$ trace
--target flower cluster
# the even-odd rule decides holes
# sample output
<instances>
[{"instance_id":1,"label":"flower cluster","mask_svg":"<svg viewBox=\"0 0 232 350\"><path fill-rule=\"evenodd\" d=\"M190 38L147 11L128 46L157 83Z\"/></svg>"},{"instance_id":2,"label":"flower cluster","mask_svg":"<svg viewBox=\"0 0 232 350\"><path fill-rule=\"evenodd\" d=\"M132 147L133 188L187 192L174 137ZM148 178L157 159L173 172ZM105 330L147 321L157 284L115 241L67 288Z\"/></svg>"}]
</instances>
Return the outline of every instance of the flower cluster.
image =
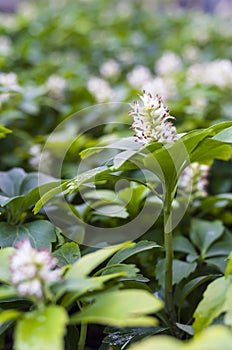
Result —
<instances>
[{"instance_id":1,"label":"flower cluster","mask_svg":"<svg viewBox=\"0 0 232 350\"><path fill-rule=\"evenodd\" d=\"M95 98L98 103L103 103L108 102L112 100L114 96L114 92L109 84L106 80L97 77L91 76L87 84L87 87L90 92Z\"/></svg>"},{"instance_id":2,"label":"flower cluster","mask_svg":"<svg viewBox=\"0 0 232 350\"><path fill-rule=\"evenodd\" d=\"M139 95L139 96L143 103L143 106L140 105L139 101L134 101L134 103L130 105L132 109L128 114L133 117L134 121L131 127L135 132L135 136L137 137L137 140L145 144L156 141L164 144L176 141L178 138L177 134L176 129L173 125L169 120L175 118L170 115L168 108L164 105L162 100L160 96L153 97L151 93L146 93L146 91L143 91L143 95Z\"/></svg>"},{"instance_id":3,"label":"flower cluster","mask_svg":"<svg viewBox=\"0 0 232 350\"><path fill-rule=\"evenodd\" d=\"M48 94L52 97L56 99L61 99L64 97L65 91L67 87L67 83L65 79L59 76L55 75L51 75L48 79L45 84L47 91L48 89Z\"/></svg>"},{"instance_id":4,"label":"flower cluster","mask_svg":"<svg viewBox=\"0 0 232 350\"><path fill-rule=\"evenodd\" d=\"M196 162L197 163L192 163L191 165L184 169L179 181L179 188L184 191L189 193L191 192L193 197L203 197L207 196L206 185L207 187L208 183L207 177L209 173L210 169L210 166L200 164Z\"/></svg>"},{"instance_id":5,"label":"flower cluster","mask_svg":"<svg viewBox=\"0 0 232 350\"><path fill-rule=\"evenodd\" d=\"M166 51L156 63L155 66L155 70L157 74L163 76L177 73L178 72L182 69L182 63L181 59L178 55L171 51Z\"/></svg>"},{"instance_id":6,"label":"flower cluster","mask_svg":"<svg viewBox=\"0 0 232 350\"><path fill-rule=\"evenodd\" d=\"M232 62L227 59L218 59L213 61L205 63L198 63L194 64L188 69L187 74L187 80L190 85L199 84L215 86L221 89L226 88L231 88L232 84Z\"/></svg>"},{"instance_id":7,"label":"flower cluster","mask_svg":"<svg viewBox=\"0 0 232 350\"><path fill-rule=\"evenodd\" d=\"M30 242L27 238L26 240L19 242L17 246L17 250L15 252L11 257L10 265L11 275L11 282L16 288L18 292L21 296L35 297L36 299L43 300L45 296L44 293L44 287L46 283L52 282L56 282L61 280L61 269L54 269L57 264L57 259L52 257L51 253L47 250L44 249L39 251L35 249L31 246Z\"/></svg>"}]
</instances>

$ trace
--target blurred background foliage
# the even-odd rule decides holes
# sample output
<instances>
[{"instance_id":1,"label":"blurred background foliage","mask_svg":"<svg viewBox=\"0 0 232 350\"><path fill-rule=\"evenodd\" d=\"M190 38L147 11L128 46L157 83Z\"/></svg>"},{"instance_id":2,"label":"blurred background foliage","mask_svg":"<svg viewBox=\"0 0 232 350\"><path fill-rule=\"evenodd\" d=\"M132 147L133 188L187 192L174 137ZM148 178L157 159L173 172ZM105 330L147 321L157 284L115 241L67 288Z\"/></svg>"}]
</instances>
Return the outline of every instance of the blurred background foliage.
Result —
<instances>
[{"instance_id":1,"label":"blurred background foliage","mask_svg":"<svg viewBox=\"0 0 232 350\"><path fill-rule=\"evenodd\" d=\"M176 116L176 123L179 132L207 126L220 121L231 119L232 64L230 60L232 52L231 18L224 7L227 1L178 1L121 1L89 0L45 1L37 2L19 2L13 13L0 13L0 123L14 132L2 141L1 154L1 166L3 171L15 166L21 166L27 170L34 170L38 165L38 158L46 138L57 125L71 114L98 103L113 102L130 102L141 89L159 93L170 107L172 115ZM73 144L63 168L63 176L72 176L76 169L72 164L77 162L79 153L82 149L99 142L99 138L114 133L114 129L105 128L84 134ZM72 125L51 146L52 158L58 144L68 141ZM113 116L120 122L131 123L127 113ZM88 120L88 112L85 117L79 119L80 129ZM126 126L121 132L132 135Z\"/></svg>"}]
</instances>

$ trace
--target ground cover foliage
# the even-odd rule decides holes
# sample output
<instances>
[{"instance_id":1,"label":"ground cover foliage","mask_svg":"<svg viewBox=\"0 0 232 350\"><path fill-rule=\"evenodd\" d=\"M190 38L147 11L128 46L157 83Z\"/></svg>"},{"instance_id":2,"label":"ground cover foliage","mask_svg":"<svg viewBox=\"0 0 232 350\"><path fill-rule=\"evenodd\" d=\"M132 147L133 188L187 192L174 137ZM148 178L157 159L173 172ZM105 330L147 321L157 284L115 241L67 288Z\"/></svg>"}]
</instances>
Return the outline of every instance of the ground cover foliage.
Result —
<instances>
[{"instance_id":1,"label":"ground cover foliage","mask_svg":"<svg viewBox=\"0 0 232 350\"><path fill-rule=\"evenodd\" d=\"M69 1L58 2L22 3L15 14L0 14L0 152L1 156L0 191L0 348L21 350L120 349L185 349L198 350L231 349L231 288L232 252L231 178L232 108L231 101L232 75L230 18L196 12L161 12L138 1Z\"/></svg>"}]
</instances>

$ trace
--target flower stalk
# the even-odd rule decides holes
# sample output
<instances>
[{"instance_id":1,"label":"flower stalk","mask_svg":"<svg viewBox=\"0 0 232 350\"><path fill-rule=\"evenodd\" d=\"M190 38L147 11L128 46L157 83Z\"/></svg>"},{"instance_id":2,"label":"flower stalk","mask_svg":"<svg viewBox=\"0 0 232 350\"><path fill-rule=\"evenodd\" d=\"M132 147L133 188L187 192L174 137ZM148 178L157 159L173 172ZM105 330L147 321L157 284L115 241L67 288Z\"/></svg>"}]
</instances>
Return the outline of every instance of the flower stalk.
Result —
<instances>
[{"instance_id":1,"label":"flower stalk","mask_svg":"<svg viewBox=\"0 0 232 350\"><path fill-rule=\"evenodd\" d=\"M174 304L173 299L173 290L172 286L173 282L173 259L174 255L173 248L173 243L172 220L172 201L171 194L166 193L166 197L164 203L164 236L165 258L165 297L166 307L168 314L170 318L171 324L174 324L176 320L176 316Z\"/></svg>"}]
</instances>

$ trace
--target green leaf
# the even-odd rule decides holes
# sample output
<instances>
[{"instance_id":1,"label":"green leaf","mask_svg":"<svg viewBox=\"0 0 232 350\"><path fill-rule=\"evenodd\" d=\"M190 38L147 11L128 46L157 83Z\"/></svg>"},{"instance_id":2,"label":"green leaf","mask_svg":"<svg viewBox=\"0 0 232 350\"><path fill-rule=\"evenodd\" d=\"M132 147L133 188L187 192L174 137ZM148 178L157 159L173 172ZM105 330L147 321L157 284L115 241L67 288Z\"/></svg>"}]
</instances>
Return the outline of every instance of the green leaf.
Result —
<instances>
[{"instance_id":1,"label":"green leaf","mask_svg":"<svg viewBox=\"0 0 232 350\"><path fill-rule=\"evenodd\" d=\"M18 295L17 290L13 288L8 286L0 286L0 301L4 301L4 299L8 299L17 297Z\"/></svg>"},{"instance_id":2,"label":"green leaf","mask_svg":"<svg viewBox=\"0 0 232 350\"><path fill-rule=\"evenodd\" d=\"M106 343L112 346L118 346L122 349L126 349L131 343L134 343L144 338L152 335L161 333L167 329L162 327L157 326L155 327L141 327L131 328L133 327L119 329L111 327L106 327L104 331L104 333L109 334L104 338L103 343Z\"/></svg>"},{"instance_id":3,"label":"green leaf","mask_svg":"<svg viewBox=\"0 0 232 350\"><path fill-rule=\"evenodd\" d=\"M142 202L144 198L148 192L146 187L143 185L135 185L137 186L126 188L124 189L119 192L119 198L124 201L125 204L126 202L126 208L129 213L133 216L137 214L139 211L142 204Z\"/></svg>"},{"instance_id":4,"label":"green leaf","mask_svg":"<svg viewBox=\"0 0 232 350\"><path fill-rule=\"evenodd\" d=\"M79 175L72 180L65 181L59 186L57 186L52 189L43 195L40 199L36 204L33 210L33 211L36 215L44 205L52 198L56 195L62 193L63 191L68 189L69 184L71 184L75 183L75 186L76 190L80 189L82 185L83 185L88 182L100 180L102 181L104 179L104 175L105 175L110 172L110 169L105 166L101 166L103 167L98 167L87 171ZM70 193L74 191L72 190L68 190Z\"/></svg>"},{"instance_id":5,"label":"green leaf","mask_svg":"<svg viewBox=\"0 0 232 350\"><path fill-rule=\"evenodd\" d=\"M5 194L9 197L12 197L20 195L20 188L22 183L24 179L27 175L25 171L23 169L19 168L14 168L9 171L4 172L0 172L0 188L4 194Z\"/></svg>"},{"instance_id":6,"label":"green leaf","mask_svg":"<svg viewBox=\"0 0 232 350\"><path fill-rule=\"evenodd\" d=\"M206 330L198 335L198 334L192 339L186 342L178 340L175 338L168 336L157 336L149 338L137 343L128 349L132 350L152 350L156 349L175 350L216 350L220 349L227 350L231 350L232 336L231 331L227 328L219 325L215 325Z\"/></svg>"},{"instance_id":7,"label":"green leaf","mask_svg":"<svg viewBox=\"0 0 232 350\"><path fill-rule=\"evenodd\" d=\"M149 241L141 241L137 243L133 245L135 246L125 248L120 250L111 258L107 264L107 266L111 265L118 264L130 257L140 252L141 252L155 248L160 248L160 247L157 243Z\"/></svg>"},{"instance_id":8,"label":"green leaf","mask_svg":"<svg viewBox=\"0 0 232 350\"><path fill-rule=\"evenodd\" d=\"M192 326L186 325L187 324L182 324L177 322L176 325L177 327L189 335L193 336L194 332L193 331Z\"/></svg>"},{"instance_id":9,"label":"green leaf","mask_svg":"<svg viewBox=\"0 0 232 350\"><path fill-rule=\"evenodd\" d=\"M220 272L224 274L226 267L226 262L225 258L227 257L223 256L225 257L219 257L215 256L217 257L205 258L204 262L208 265L212 266L218 270Z\"/></svg>"},{"instance_id":10,"label":"green leaf","mask_svg":"<svg viewBox=\"0 0 232 350\"><path fill-rule=\"evenodd\" d=\"M10 263L10 258L15 251L15 249L11 247L7 248L5 248L0 250L0 281L2 282L9 283L11 279L11 272L9 267Z\"/></svg>"},{"instance_id":11,"label":"green leaf","mask_svg":"<svg viewBox=\"0 0 232 350\"><path fill-rule=\"evenodd\" d=\"M125 138L117 140L110 144L102 146L92 147L84 150L80 152L80 155L82 159L84 159L95 154L105 150L105 149L109 149L126 150L124 151L131 150L137 150L141 147L140 146L137 142L135 142L133 138L129 137L130 138Z\"/></svg>"},{"instance_id":12,"label":"green leaf","mask_svg":"<svg viewBox=\"0 0 232 350\"><path fill-rule=\"evenodd\" d=\"M113 205L108 204L97 208L93 213L98 216L104 216L122 218L127 218L129 215L124 205L112 204Z\"/></svg>"},{"instance_id":13,"label":"green leaf","mask_svg":"<svg viewBox=\"0 0 232 350\"><path fill-rule=\"evenodd\" d=\"M216 318L222 313L226 311L225 308L226 295L231 286L231 279L227 278L221 277L212 282L207 288L200 303L198 305L195 311L194 316L195 320L193 324L193 328L196 333L201 331L205 328Z\"/></svg>"},{"instance_id":14,"label":"green leaf","mask_svg":"<svg viewBox=\"0 0 232 350\"><path fill-rule=\"evenodd\" d=\"M225 272L225 277L227 277L231 274L232 270L232 252L231 252L228 257L228 261Z\"/></svg>"},{"instance_id":15,"label":"green leaf","mask_svg":"<svg viewBox=\"0 0 232 350\"><path fill-rule=\"evenodd\" d=\"M215 275L211 275L213 274L209 275L197 277L186 283L181 292L180 297L178 304L178 313L180 319L180 313L184 302L189 294L190 294L197 288L204 283L215 277Z\"/></svg>"},{"instance_id":16,"label":"green leaf","mask_svg":"<svg viewBox=\"0 0 232 350\"><path fill-rule=\"evenodd\" d=\"M191 254L193 256L197 256L197 254L193 245L192 244L186 237L182 236L175 236L173 240L173 245L174 251L182 252L187 254Z\"/></svg>"},{"instance_id":17,"label":"green leaf","mask_svg":"<svg viewBox=\"0 0 232 350\"><path fill-rule=\"evenodd\" d=\"M67 279L71 279L74 278L87 276L90 273L99 265L117 251L125 247L133 246L135 244L131 243L124 243L118 245L107 247L86 255L73 264L73 265L66 275Z\"/></svg>"},{"instance_id":18,"label":"green leaf","mask_svg":"<svg viewBox=\"0 0 232 350\"><path fill-rule=\"evenodd\" d=\"M230 145L224 144L222 144L222 142L212 139L205 139L199 146L190 156L191 162L195 162L207 164L212 164L213 160L216 159L225 160L229 160L231 155L232 150Z\"/></svg>"},{"instance_id":19,"label":"green leaf","mask_svg":"<svg viewBox=\"0 0 232 350\"><path fill-rule=\"evenodd\" d=\"M13 131L7 128L2 125L0 125L0 139L4 138L6 135L7 134L12 132Z\"/></svg>"},{"instance_id":20,"label":"green leaf","mask_svg":"<svg viewBox=\"0 0 232 350\"><path fill-rule=\"evenodd\" d=\"M65 329L68 319L65 309L56 305L52 305L47 307L42 310L38 310L26 313L22 317L18 322L16 327L15 336L15 350L48 350L46 349L55 350L63 350L63 338L65 333Z\"/></svg>"},{"instance_id":21,"label":"green leaf","mask_svg":"<svg viewBox=\"0 0 232 350\"><path fill-rule=\"evenodd\" d=\"M11 309L4 311L0 312L0 326L1 326L5 323L13 320L18 319L21 314L22 313L16 310L9 310Z\"/></svg>"},{"instance_id":22,"label":"green leaf","mask_svg":"<svg viewBox=\"0 0 232 350\"><path fill-rule=\"evenodd\" d=\"M105 295L100 295L93 304L89 305L80 312L71 316L70 323L94 323L105 324L117 327L142 326L150 326L156 324L156 319L144 315L155 312L162 308L162 302L146 291L142 290L130 290L122 290L103 294Z\"/></svg>"},{"instance_id":23,"label":"green leaf","mask_svg":"<svg viewBox=\"0 0 232 350\"><path fill-rule=\"evenodd\" d=\"M22 225L18 225L14 226L9 224L5 222L0 222L0 247L14 246L18 242L25 239L25 238L29 238L32 245L34 247L37 249L40 248L46 248L51 249L51 243L56 241L56 232L55 227L49 221L43 220L38 220Z\"/></svg>"},{"instance_id":24,"label":"green leaf","mask_svg":"<svg viewBox=\"0 0 232 350\"><path fill-rule=\"evenodd\" d=\"M34 214L37 214L46 203L52 198L56 195L62 193L66 187L67 186L67 182L64 183L64 184L57 186L57 184L54 185L55 187L51 189L43 195L42 196L37 202L33 210Z\"/></svg>"},{"instance_id":25,"label":"green leaf","mask_svg":"<svg viewBox=\"0 0 232 350\"><path fill-rule=\"evenodd\" d=\"M218 133L213 137L213 139L223 142L232 143L232 127L229 127Z\"/></svg>"},{"instance_id":26,"label":"green leaf","mask_svg":"<svg viewBox=\"0 0 232 350\"><path fill-rule=\"evenodd\" d=\"M66 307L79 298L85 294L91 291L92 292L94 291L103 289L106 282L107 282L114 279L117 280L121 277L125 276L128 273L125 271L121 271L119 272L110 274L103 276L87 278L79 278L67 279L59 291L59 297L65 293L66 292L72 292L70 293L65 294L62 300L62 305Z\"/></svg>"},{"instance_id":27,"label":"green leaf","mask_svg":"<svg viewBox=\"0 0 232 350\"><path fill-rule=\"evenodd\" d=\"M71 264L71 265L75 263L81 257L80 250L78 244L77 244L73 242L68 242L62 245L62 246L55 251L53 252L53 256L58 259L58 264L62 266L68 265Z\"/></svg>"},{"instance_id":28,"label":"green leaf","mask_svg":"<svg viewBox=\"0 0 232 350\"><path fill-rule=\"evenodd\" d=\"M207 251L214 241L215 241L220 237L221 237L224 231L224 227L221 222L221 221L218 220L214 221L210 221L195 219L193 219L191 223L190 234L191 239L192 241L201 252L202 257L204 258Z\"/></svg>"},{"instance_id":29,"label":"green leaf","mask_svg":"<svg viewBox=\"0 0 232 350\"><path fill-rule=\"evenodd\" d=\"M135 279L136 276L139 271L139 269L133 264L114 264L116 265L111 265L107 266L101 270L100 271L101 275L107 275L113 273L123 272L126 274L125 278L128 279L128 277L131 278L133 277ZM96 273L99 274L99 271Z\"/></svg>"},{"instance_id":30,"label":"green leaf","mask_svg":"<svg viewBox=\"0 0 232 350\"><path fill-rule=\"evenodd\" d=\"M173 262L173 285L177 284L185 278L189 276L192 272L194 272L197 266L197 262L192 262L190 263L179 260L174 259ZM165 260L161 259L158 263L156 268L156 272L159 283L162 288L164 288L165 266Z\"/></svg>"}]
</instances>

